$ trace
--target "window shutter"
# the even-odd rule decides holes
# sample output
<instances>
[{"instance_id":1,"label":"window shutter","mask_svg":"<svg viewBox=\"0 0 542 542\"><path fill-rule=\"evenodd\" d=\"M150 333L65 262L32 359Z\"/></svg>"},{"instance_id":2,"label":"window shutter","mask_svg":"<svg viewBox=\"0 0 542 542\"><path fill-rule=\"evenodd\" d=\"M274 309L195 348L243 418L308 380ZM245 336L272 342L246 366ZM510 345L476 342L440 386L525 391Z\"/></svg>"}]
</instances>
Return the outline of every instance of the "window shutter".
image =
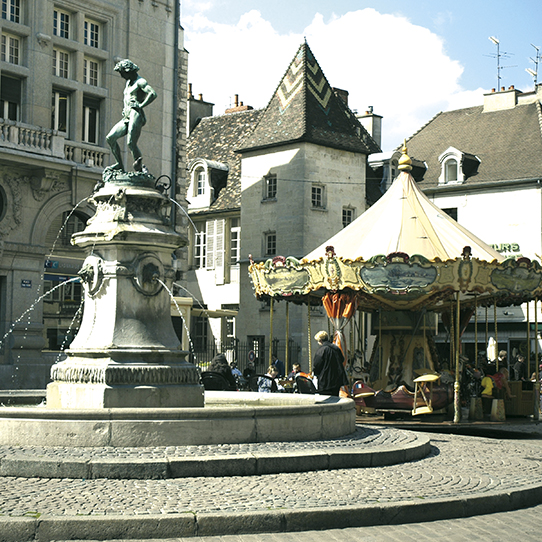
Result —
<instances>
[{"instance_id":1,"label":"window shutter","mask_svg":"<svg viewBox=\"0 0 542 542\"><path fill-rule=\"evenodd\" d=\"M215 254L216 284L219 285L224 284L225 280L225 219L218 219L215 224Z\"/></svg>"},{"instance_id":2,"label":"window shutter","mask_svg":"<svg viewBox=\"0 0 542 542\"><path fill-rule=\"evenodd\" d=\"M215 250L215 229L216 221L212 220L208 220L206 224L206 242L207 240L206 267L208 269L215 269L215 257L216 259Z\"/></svg>"}]
</instances>

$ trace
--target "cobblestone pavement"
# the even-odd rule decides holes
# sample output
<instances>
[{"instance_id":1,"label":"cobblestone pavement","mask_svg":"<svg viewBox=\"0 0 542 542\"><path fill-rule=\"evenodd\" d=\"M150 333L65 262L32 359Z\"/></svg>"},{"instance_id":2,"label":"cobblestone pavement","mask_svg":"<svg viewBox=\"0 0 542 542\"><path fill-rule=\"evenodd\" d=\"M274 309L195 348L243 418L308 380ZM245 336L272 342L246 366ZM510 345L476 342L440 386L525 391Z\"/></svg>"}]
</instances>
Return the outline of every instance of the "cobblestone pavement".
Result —
<instances>
[{"instance_id":1,"label":"cobblestone pavement","mask_svg":"<svg viewBox=\"0 0 542 542\"><path fill-rule=\"evenodd\" d=\"M226 512L242 513L275 509L287 510L320 507L340 507L344 506L446 498L482 494L496 491L505 492L542 482L542 443L536 440L502 440L463 436L431 434L432 451L425 459L405 464L371 468L275 474L246 477L241 476L173 479L164 480L58 479L19 478L11 477L0 478L0 513L4 516L130 515ZM288 461L288 455L284 453L284 461Z\"/></svg>"},{"instance_id":2,"label":"cobblestone pavement","mask_svg":"<svg viewBox=\"0 0 542 542\"><path fill-rule=\"evenodd\" d=\"M412 432L390 428L374 427L358 427L353 435L327 440L300 442L276 442L179 446L135 448L111 447L84 447L76 448L29 446L0 446L0 461L5 458L16 457L24 457L30 460L46 457L50 459L69 460L124 459L128 461L141 460L159 460L164 458L201 457L217 457L243 455L274 452L280 455L286 455L290 453L306 453L316 450L325 450L357 448L388 447L401 446L415 441Z\"/></svg>"},{"instance_id":3,"label":"cobblestone pavement","mask_svg":"<svg viewBox=\"0 0 542 542\"><path fill-rule=\"evenodd\" d=\"M57 521L78 520L139 519L187 517L220 514L219 522L213 523L213 532L230 533L233 520L267 513L300 514L315 520L325 511L328 515L321 528L346 524L341 522L329 523L330 516L349 512L348 507L370 507L374 514L388 506L413 507L435 510L455 501L481 497L488 502L497 495L506 495L536 488L536 502L525 502L522 507L540 503L542 480L542 441L534 439L500 439L432 433L423 433L431 438L431 453L423 459L398 465L322 471L245 476L142 480L84 479L60 479L0 477L0 541L7 522L38 518ZM517 514L524 517L526 526L530 524L533 510L542 511L539 506L533 509L497 514L488 518L503 518L500 524L505 530L496 535L491 528L493 520L489 519L484 523L481 517L433 522L440 529L452 529L451 540L502 540L505 535L519 533L509 528ZM352 532L364 535L360 540L426 540L431 534L431 523L423 523L418 527L424 535L418 537L415 525L409 523L402 532L398 526L374 527L340 530L319 531L309 540L351 540L342 536ZM252 540L306 542L308 532L287 534L250 535L199 538L207 541L248 542ZM296 449L293 444L269 443L285 462ZM380 430L390 435L390 444L404 432L374 426L361 432L370 438ZM521 542L530 541L531 531L525 531ZM216 448L231 454L233 449L229 446ZM420 517L405 516L399 523ZM369 446L360 439L356 446ZM454 516L436 514L433 518ZM194 447L193 453L199 453L200 447ZM165 451L153 449L152 454ZM457 532L463 533L465 538L458 537ZM58 534L53 540L63 540ZM303 454L303 444L298 453Z\"/></svg>"},{"instance_id":4,"label":"cobblestone pavement","mask_svg":"<svg viewBox=\"0 0 542 542\"><path fill-rule=\"evenodd\" d=\"M422 542L426 541L453 542L477 541L482 542L500 542L509 537L515 537L522 542L539 542L541 538L540 518L542 517L542 505L521 510L484 515L475 517L407 524L341 529L333 529L321 531L307 531L299 533L233 535L189 538L173 538L156 540L126 540L113 542Z\"/></svg>"}]
</instances>

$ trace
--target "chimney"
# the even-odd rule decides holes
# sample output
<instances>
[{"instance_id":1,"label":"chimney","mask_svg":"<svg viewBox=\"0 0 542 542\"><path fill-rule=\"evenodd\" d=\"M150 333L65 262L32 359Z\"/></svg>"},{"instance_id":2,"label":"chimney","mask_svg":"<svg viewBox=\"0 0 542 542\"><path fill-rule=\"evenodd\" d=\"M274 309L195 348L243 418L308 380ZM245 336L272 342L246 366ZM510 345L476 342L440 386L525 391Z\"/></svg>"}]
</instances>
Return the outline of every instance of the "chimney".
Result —
<instances>
[{"instance_id":1,"label":"chimney","mask_svg":"<svg viewBox=\"0 0 542 542\"><path fill-rule=\"evenodd\" d=\"M345 90L333 87L332 89L337 96L341 98L346 105L348 105L348 100L349 92Z\"/></svg>"},{"instance_id":2,"label":"chimney","mask_svg":"<svg viewBox=\"0 0 542 542\"><path fill-rule=\"evenodd\" d=\"M234 98L234 107L229 108L225 110L225 114L236 112L251 110L253 110L253 106L245 106L243 102L244 101L239 101L239 95L235 93Z\"/></svg>"},{"instance_id":3,"label":"chimney","mask_svg":"<svg viewBox=\"0 0 542 542\"><path fill-rule=\"evenodd\" d=\"M373 106L369 106L364 114L356 116L359 121L375 141L379 147L381 146L382 128L382 121L383 117L379 115L373 113Z\"/></svg>"},{"instance_id":4,"label":"chimney","mask_svg":"<svg viewBox=\"0 0 542 542\"><path fill-rule=\"evenodd\" d=\"M195 128L202 118L213 116L213 108L214 104L203 100L203 95L199 94L197 99L194 98L192 84L188 83L187 110L187 135L188 137L194 128Z\"/></svg>"},{"instance_id":5,"label":"chimney","mask_svg":"<svg viewBox=\"0 0 542 542\"><path fill-rule=\"evenodd\" d=\"M512 109L518 105L518 97L522 92L516 89L514 85L512 85L507 89L503 85L500 90L496 92L495 89L491 89L491 92L484 94L484 112L489 112Z\"/></svg>"}]
</instances>

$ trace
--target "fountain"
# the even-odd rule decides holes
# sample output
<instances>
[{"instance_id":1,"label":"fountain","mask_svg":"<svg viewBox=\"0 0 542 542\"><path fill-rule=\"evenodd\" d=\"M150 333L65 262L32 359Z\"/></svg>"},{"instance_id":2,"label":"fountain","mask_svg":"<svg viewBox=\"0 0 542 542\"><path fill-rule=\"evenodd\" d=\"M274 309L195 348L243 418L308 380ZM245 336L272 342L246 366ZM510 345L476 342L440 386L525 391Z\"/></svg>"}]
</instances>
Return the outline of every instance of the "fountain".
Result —
<instances>
[{"instance_id":1,"label":"fountain","mask_svg":"<svg viewBox=\"0 0 542 542\"><path fill-rule=\"evenodd\" d=\"M187 239L173 229L164 211L171 201L155 187L155 179L143 164L137 141L144 119L142 108L152 101L154 91L137 73L137 65L124 60L115 67L126 81L124 119L113 128L107 138L117 163L105 169L102 182L90 199L97 209L84 230L73 235L71 242L86 251L86 259L79 273L84 285L84 312L80 330L66 353L68 357L52 367L45 408L0 407L0 445L85 446L167 446L199 444L305 440L335 438L355 431L355 408L352 400L326 397L242 392L204 392L198 369L186 360L187 352L182 350L171 321L169 291L175 275L172 265L172 251L187 244ZM128 134L128 145L134 156L134 171L124 171L117 140Z\"/></svg>"}]
</instances>

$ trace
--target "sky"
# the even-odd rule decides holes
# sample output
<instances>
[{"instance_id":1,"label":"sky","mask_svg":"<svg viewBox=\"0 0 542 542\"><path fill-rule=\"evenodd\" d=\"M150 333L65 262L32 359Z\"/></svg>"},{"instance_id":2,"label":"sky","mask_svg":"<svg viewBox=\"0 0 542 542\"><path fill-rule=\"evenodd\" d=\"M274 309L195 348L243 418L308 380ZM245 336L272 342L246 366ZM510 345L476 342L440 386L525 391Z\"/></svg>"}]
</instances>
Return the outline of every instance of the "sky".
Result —
<instances>
[{"instance_id":1,"label":"sky","mask_svg":"<svg viewBox=\"0 0 542 542\"><path fill-rule=\"evenodd\" d=\"M222 114L233 102L236 93L245 105L262 108L267 105L300 45L306 40L331 86L348 90L350 109L363 114L371 105L375 114L383 116L382 150L390 152L439 112L483 104L483 94L497 86L500 73L500 86L517 88L525 92L534 90L534 79L525 69L536 70L535 60L542 52L542 0L453 0L369 1L353 0L181 0L181 24L184 29L184 46L189 53L187 82L192 83L194 95L202 94L205 101L214 103L214 115ZM501 57L497 59L497 46L488 37L497 38ZM538 81L542 83L542 63L540 63ZM503 69L497 70L497 60Z\"/></svg>"}]
</instances>

